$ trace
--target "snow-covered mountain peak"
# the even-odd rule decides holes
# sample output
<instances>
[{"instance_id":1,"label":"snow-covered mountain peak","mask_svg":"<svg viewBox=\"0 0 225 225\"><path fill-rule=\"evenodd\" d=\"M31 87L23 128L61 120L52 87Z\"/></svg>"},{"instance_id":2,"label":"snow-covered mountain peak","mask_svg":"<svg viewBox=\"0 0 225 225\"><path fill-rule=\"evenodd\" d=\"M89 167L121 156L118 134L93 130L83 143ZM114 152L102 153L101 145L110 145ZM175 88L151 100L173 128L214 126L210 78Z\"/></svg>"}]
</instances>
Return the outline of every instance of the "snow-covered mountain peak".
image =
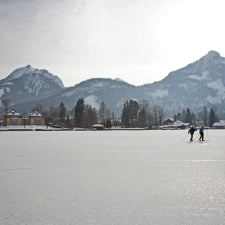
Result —
<instances>
[{"instance_id":1,"label":"snow-covered mountain peak","mask_svg":"<svg viewBox=\"0 0 225 225\"><path fill-rule=\"evenodd\" d=\"M35 69L29 65L25 66L27 67L22 67L15 70L8 76L5 78L5 82L10 81L8 80L13 80L21 77L26 74L32 73Z\"/></svg>"},{"instance_id":2,"label":"snow-covered mountain peak","mask_svg":"<svg viewBox=\"0 0 225 225\"><path fill-rule=\"evenodd\" d=\"M19 68L15 70L8 76L4 79L4 82L9 82L27 75L32 76L35 74L37 75L41 75L53 81L58 84L61 88L64 88L64 86L61 80L61 79L57 78L59 77L52 74L48 71L44 69L42 70L36 69L29 65L27 65L27 66Z\"/></svg>"},{"instance_id":3,"label":"snow-covered mountain peak","mask_svg":"<svg viewBox=\"0 0 225 225\"><path fill-rule=\"evenodd\" d=\"M41 99L57 93L65 88L60 78L43 69L43 70L36 69L29 65L26 66L19 68L15 70L8 76L4 79L0 81L0 96L2 93L2 98L10 98L11 102L15 104L28 101L33 101Z\"/></svg>"}]
</instances>

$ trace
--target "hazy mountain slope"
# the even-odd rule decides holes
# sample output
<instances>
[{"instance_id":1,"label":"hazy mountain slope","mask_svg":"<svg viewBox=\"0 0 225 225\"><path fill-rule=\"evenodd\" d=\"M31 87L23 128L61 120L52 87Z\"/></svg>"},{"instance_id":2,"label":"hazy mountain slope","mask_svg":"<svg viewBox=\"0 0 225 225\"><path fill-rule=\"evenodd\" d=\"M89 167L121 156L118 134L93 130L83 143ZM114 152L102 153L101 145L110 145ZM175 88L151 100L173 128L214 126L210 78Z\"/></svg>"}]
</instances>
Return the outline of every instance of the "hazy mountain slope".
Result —
<instances>
[{"instance_id":1,"label":"hazy mountain slope","mask_svg":"<svg viewBox=\"0 0 225 225\"><path fill-rule=\"evenodd\" d=\"M57 94L41 100L41 104L47 108L51 106L58 107L61 102L63 102L68 110L73 110L76 104L78 99L82 98L85 100L85 104L89 104L98 109L101 101L105 102L107 107L118 116L120 115L123 107L124 101L131 98L135 99L141 95L137 90L136 87L127 83L110 79L99 78L96 78L81 82L73 87L66 88ZM33 102L28 104L22 104L16 105L16 109L20 110L24 107L29 107L30 108L38 102Z\"/></svg>"},{"instance_id":2,"label":"hazy mountain slope","mask_svg":"<svg viewBox=\"0 0 225 225\"><path fill-rule=\"evenodd\" d=\"M225 94L225 58L220 57L219 53L214 51L210 51L207 55L203 57L199 60L183 68L176 71L172 72L165 78L161 81L155 83L142 86L144 93L146 99L153 104L157 104L162 105L167 113L175 113L189 107L194 111L199 111L205 106L209 107L214 106L218 107L221 111L225 110L224 106Z\"/></svg>"}]
</instances>

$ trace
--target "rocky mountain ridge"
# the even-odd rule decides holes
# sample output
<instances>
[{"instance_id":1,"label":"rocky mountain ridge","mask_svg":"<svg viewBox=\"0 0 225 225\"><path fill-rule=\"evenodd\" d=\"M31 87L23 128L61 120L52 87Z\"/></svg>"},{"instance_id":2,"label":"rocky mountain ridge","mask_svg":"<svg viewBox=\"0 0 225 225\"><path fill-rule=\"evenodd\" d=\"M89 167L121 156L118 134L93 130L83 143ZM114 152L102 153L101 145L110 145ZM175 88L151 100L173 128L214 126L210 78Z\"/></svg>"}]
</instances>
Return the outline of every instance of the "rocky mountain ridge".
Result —
<instances>
[{"instance_id":1,"label":"rocky mountain ridge","mask_svg":"<svg viewBox=\"0 0 225 225\"><path fill-rule=\"evenodd\" d=\"M55 94L64 88L62 81L56 76L50 73L46 70L33 69L29 64L28 66L16 69L8 76L4 79L0 80L0 92L1 100L6 99L11 99L12 104L16 104L20 103L34 100L34 101L42 99L50 96L51 95Z\"/></svg>"}]
</instances>

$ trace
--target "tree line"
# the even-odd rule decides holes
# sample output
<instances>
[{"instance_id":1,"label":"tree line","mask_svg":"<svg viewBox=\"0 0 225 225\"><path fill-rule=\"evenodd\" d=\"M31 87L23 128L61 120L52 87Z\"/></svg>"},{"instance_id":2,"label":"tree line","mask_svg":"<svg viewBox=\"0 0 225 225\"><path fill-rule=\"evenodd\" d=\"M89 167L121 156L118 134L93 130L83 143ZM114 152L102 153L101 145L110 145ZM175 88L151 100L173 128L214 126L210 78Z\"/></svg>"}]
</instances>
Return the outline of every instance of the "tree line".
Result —
<instances>
[{"instance_id":1,"label":"tree line","mask_svg":"<svg viewBox=\"0 0 225 225\"><path fill-rule=\"evenodd\" d=\"M57 108L51 106L46 111L41 104L37 104L36 106L32 108L32 111L37 111L41 113L45 119L45 123L49 124L51 119L55 125L57 125L71 127L71 126L78 127L84 127L91 128L93 124L99 123L103 125L107 128L114 126L120 126L129 128L132 127L156 127L162 124L163 120L165 116L165 112L161 106L154 106L150 108L148 101L142 101L138 102L133 100L125 101L122 111L121 118L117 119L116 120L114 112L110 112L105 103L106 102L101 102L98 110L90 105L84 102L83 98L77 100L77 102L73 110L68 111L62 101Z\"/></svg>"},{"instance_id":2,"label":"tree line","mask_svg":"<svg viewBox=\"0 0 225 225\"><path fill-rule=\"evenodd\" d=\"M219 119L217 115L217 108L215 107L210 108L209 112L206 107L202 108L204 109L198 113L197 116L193 113L191 111L189 107L187 109L182 111L182 113L180 113L180 112L175 115L174 114L174 118L175 122L177 120L181 121L185 123L188 123L195 126L197 121L201 121L204 126L208 126L212 127L212 126L214 123L219 121Z\"/></svg>"},{"instance_id":3,"label":"tree line","mask_svg":"<svg viewBox=\"0 0 225 225\"><path fill-rule=\"evenodd\" d=\"M161 125L165 116L165 111L164 113L163 107L155 105L151 108L149 105L148 101L141 101L138 103L139 102L132 100L125 102L123 108L121 118L121 125L125 127L147 127L151 128L153 127L157 127Z\"/></svg>"},{"instance_id":4,"label":"tree line","mask_svg":"<svg viewBox=\"0 0 225 225\"><path fill-rule=\"evenodd\" d=\"M42 114L46 124L51 124L70 127L84 127L91 128L93 124L101 123L104 127L109 128L113 126L120 126L128 128L141 127L157 128L159 126L163 125L163 121L166 115L163 109L163 107L155 105L152 108L147 100L143 100L138 102L134 100L125 101L122 109L121 118L117 119L116 120L114 112L110 112L105 103L106 102L101 102L98 110L90 105L84 102L83 98L80 98L72 110L67 110L63 102L57 107L50 106L49 109L44 109L43 105L39 103L30 110L36 111ZM208 111L206 107L202 108L204 109L196 115L188 108L181 113L179 112L173 116L174 121L178 120L191 125L196 125L196 121L200 121L206 126L212 126L215 122L219 121L217 114L217 110L214 106ZM22 115L24 118L27 113L23 111Z\"/></svg>"},{"instance_id":5,"label":"tree line","mask_svg":"<svg viewBox=\"0 0 225 225\"><path fill-rule=\"evenodd\" d=\"M42 115L45 119L45 122L48 126L48 124L52 123L55 125L65 126L70 127L83 127L89 128L93 127L91 126L100 122L102 124L106 127L110 127L112 126L111 119L113 117L114 113L112 113L112 117L109 110L108 108L107 110L106 104L103 102L100 103L100 107L98 111L95 108L88 104L85 104L83 98L80 98L72 110L68 111L64 103L62 101L58 107L50 107L47 110L43 108L43 105L38 103L35 107L32 108L32 111L36 111L42 114Z\"/></svg>"}]
</instances>

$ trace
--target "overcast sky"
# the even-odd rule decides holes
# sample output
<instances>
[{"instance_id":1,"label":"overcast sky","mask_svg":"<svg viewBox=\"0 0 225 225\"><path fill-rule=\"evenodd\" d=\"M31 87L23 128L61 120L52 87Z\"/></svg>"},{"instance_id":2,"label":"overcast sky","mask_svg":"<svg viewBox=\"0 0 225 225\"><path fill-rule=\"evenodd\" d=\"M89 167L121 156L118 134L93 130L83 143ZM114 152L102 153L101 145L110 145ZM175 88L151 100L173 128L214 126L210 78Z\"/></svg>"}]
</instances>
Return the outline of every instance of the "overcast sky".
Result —
<instances>
[{"instance_id":1,"label":"overcast sky","mask_svg":"<svg viewBox=\"0 0 225 225\"><path fill-rule=\"evenodd\" d=\"M30 64L33 68L45 69L61 78L66 87L71 86L90 78L118 78L135 85L140 85L160 80L167 76L169 72L181 68L207 54L211 50L215 50L225 57L225 15L224 11L225 5L225 0L31 0L0 0L0 26L1 30L0 41L0 79L6 78L14 69Z\"/></svg>"}]
</instances>

